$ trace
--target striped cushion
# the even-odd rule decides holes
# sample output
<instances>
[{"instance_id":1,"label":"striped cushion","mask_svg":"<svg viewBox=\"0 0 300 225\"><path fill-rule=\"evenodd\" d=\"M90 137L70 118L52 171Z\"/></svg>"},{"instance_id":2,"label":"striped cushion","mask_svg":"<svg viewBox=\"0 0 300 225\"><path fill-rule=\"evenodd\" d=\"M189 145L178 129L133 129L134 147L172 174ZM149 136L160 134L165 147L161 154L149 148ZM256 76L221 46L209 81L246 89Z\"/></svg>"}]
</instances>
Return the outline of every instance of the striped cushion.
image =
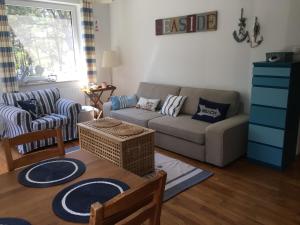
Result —
<instances>
[{"instance_id":1,"label":"striped cushion","mask_svg":"<svg viewBox=\"0 0 300 225\"><path fill-rule=\"evenodd\" d=\"M3 93L2 97L5 104L5 105L9 106L13 106L17 107L18 105L18 101L27 101L34 98L33 94L30 92L27 92L23 93Z\"/></svg>"},{"instance_id":2,"label":"striped cushion","mask_svg":"<svg viewBox=\"0 0 300 225\"><path fill-rule=\"evenodd\" d=\"M180 110L182 107L184 102L187 97L185 96L180 96L168 95L160 112L162 115L166 115L175 117L179 114Z\"/></svg>"},{"instance_id":3,"label":"striped cushion","mask_svg":"<svg viewBox=\"0 0 300 225\"><path fill-rule=\"evenodd\" d=\"M20 93L4 93L3 96L2 95L5 104L13 106L18 107L18 101L26 101L32 99L36 99L40 105L42 113L43 114L49 114L57 112L56 105L57 100L60 98L60 93L58 88L53 88L49 89L41 90L36 91Z\"/></svg>"},{"instance_id":4,"label":"striped cushion","mask_svg":"<svg viewBox=\"0 0 300 225\"><path fill-rule=\"evenodd\" d=\"M126 108L135 107L136 103L137 103L137 98L134 94L133 96L112 96L111 95L110 100L112 103L112 110L117 110Z\"/></svg>"},{"instance_id":5,"label":"striped cushion","mask_svg":"<svg viewBox=\"0 0 300 225\"><path fill-rule=\"evenodd\" d=\"M57 100L60 98L60 94L58 89L56 88L52 88L54 89L49 89L34 91L32 91L32 93L34 97L40 104L42 112L42 114L48 114L55 113L57 112L56 105Z\"/></svg>"},{"instance_id":6,"label":"striped cushion","mask_svg":"<svg viewBox=\"0 0 300 225\"><path fill-rule=\"evenodd\" d=\"M47 129L53 129L64 126L65 125L68 123L68 119L67 116L56 114L51 114L46 116L45 116L33 121L32 122L32 127L33 131L35 131Z\"/></svg>"}]
</instances>

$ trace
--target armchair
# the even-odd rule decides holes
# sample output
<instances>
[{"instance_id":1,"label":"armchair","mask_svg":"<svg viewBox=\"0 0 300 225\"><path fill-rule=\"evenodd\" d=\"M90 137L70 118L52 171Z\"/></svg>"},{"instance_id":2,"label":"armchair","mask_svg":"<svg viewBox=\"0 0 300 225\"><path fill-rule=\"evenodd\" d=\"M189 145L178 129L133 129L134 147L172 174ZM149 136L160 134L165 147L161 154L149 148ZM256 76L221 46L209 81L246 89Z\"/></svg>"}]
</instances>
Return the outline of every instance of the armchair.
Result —
<instances>
[{"instance_id":1,"label":"armchair","mask_svg":"<svg viewBox=\"0 0 300 225\"><path fill-rule=\"evenodd\" d=\"M78 117L81 107L81 105L71 100L60 98L60 94L57 88L48 89L23 93L4 93L2 97L4 101L4 104L0 104L0 117L2 117L5 123L5 137L11 138L34 131L41 131L39 130L62 128L64 141L75 140L78 136L77 127ZM33 98L36 99L39 103L42 109L44 116L37 119L33 120L30 113L18 107L17 101L24 100L28 100ZM18 150L21 154L25 154L38 148L48 146L53 144L57 141L53 138L49 138L47 139L33 142L21 145L18 146Z\"/></svg>"}]
</instances>

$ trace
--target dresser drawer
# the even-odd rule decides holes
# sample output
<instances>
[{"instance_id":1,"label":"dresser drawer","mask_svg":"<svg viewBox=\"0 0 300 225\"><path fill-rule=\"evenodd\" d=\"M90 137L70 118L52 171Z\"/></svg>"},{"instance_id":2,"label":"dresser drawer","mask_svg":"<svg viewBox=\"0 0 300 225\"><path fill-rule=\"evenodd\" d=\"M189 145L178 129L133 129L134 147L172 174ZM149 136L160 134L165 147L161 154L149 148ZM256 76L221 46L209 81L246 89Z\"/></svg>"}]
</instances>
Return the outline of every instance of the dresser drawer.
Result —
<instances>
[{"instance_id":1,"label":"dresser drawer","mask_svg":"<svg viewBox=\"0 0 300 225\"><path fill-rule=\"evenodd\" d=\"M250 118L250 122L273 127L285 129L286 117L286 110L284 109L279 109L266 107L253 105L251 107Z\"/></svg>"},{"instance_id":2,"label":"dresser drawer","mask_svg":"<svg viewBox=\"0 0 300 225\"><path fill-rule=\"evenodd\" d=\"M282 149L275 148L270 146L267 146L251 142L248 142L248 146L247 157L251 159L257 160L262 162L274 165L280 167L282 166L282 158L283 154Z\"/></svg>"},{"instance_id":3,"label":"dresser drawer","mask_svg":"<svg viewBox=\"0 0 300 225\"><path fill-rule=\"evenodd\" d=\"M262 77L254 76L252 82L253 86L261 86L272 87L285 88L289 88L289 78L278 78Z\"/></svg>"},{"instance_id":4,"label":"dresser drawer","mask_svg":"<svg viewBox=\"0 0 300 225\"><path fill-rule=\"evenodd\" d=\"M266 127L252 124L249 125L249 130L248 139L251 141L258 142L264 144L270 145L276 147L283 148L284 144L284 130Z\"/></svg>"},{"instance_id":5,"label":"dresser drawer","mask_svg":"<svg viewBox=\"0 0 300 225\"><path fill-rule=\"evenodd\" d=\"M253 104L269 106L276 107L285 108L287 107L288 95L288 90L284 89L267 88L259 87L254 87L252 88L252 92L251 103Z\"/></svg>"},{"instance_id":6,"label":"dresser drawer","mask_svg":"<svg viewBox=\"0 0 300 225\"><path fill-rule=\"evenodd\" d=\"M291 73L291 68L287 67L254 67L253 70L253 74L257 76L264 76L281 77L289 77Z\"/></svg>"}]
</instances>

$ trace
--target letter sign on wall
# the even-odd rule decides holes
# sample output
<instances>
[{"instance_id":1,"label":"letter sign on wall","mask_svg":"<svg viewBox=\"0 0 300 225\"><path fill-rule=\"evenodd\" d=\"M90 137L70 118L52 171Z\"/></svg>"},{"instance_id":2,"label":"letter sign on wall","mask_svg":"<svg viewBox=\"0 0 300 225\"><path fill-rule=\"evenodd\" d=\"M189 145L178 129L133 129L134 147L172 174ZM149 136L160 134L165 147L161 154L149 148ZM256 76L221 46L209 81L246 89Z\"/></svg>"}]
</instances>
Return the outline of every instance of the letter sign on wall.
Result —
<instances>
[{"instance_id":1,"label":"letter sign on wall","mask_svg":"<svg viewBox=\"0 0 300 225\"><path fill-rule=\"evenodd\" d=\"M212 11L214 12L209 12L205 13L189 15L185 16L177 17L162 19L157 19L156 22L156 35L165 35L170 34L189 33L197 32L210 31L215 31L217 30L218 20L218 12L216 11Z\"/></svg>"}]
</instances>

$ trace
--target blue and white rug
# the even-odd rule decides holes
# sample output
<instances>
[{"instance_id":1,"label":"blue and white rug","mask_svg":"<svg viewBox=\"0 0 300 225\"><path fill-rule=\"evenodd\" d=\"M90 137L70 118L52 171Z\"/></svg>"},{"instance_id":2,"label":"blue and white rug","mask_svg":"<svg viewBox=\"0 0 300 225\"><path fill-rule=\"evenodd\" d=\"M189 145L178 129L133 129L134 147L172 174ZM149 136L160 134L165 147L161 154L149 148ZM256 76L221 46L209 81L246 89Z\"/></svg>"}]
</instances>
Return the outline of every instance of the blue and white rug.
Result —
<instances>
[{"instance_id":1,"label":"blue and white rug","mask_svg":"<svg viewBox=\"0 0 300 225\"><path fill-rule=\"evenodd\" d=\"M155 170L164 170L167 174L167 178L164 196L164 201L168 200L180 193L197 184L198 184L213 175L213 173L193 166L184 162L164 155L156 152L155 155ZM65 150L67 153L81 149L77 146L76 146ZM154 175L152 174L144 176L146 178L150 178Z\"/></svg>"}]
</instances>

